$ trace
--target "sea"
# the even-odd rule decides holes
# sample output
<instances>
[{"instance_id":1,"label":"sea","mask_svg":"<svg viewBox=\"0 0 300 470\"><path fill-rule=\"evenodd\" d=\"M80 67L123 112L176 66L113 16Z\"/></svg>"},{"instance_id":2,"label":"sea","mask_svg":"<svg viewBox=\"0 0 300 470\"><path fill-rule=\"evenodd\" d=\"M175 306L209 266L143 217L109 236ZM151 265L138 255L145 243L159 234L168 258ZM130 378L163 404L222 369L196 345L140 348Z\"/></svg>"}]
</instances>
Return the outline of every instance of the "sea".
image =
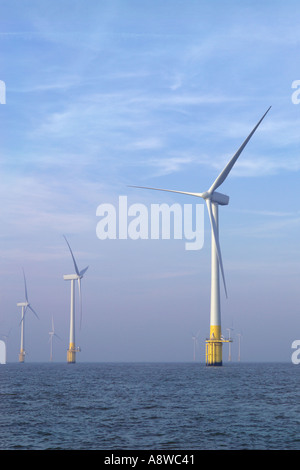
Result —
<instances>
[{"instance_id":1,"label":"sea","mask_svg":"<svg viewBox=\"0 0 300 470\"><path fill-rule=\"evenodd\" d=\"M125 456L140 450L154 451L169 455L169 459L181 456L190 456L200 450L300 450L300 366L290 363L228 363L220 367L208 367L201 363L187 363L33 363L11 363L0 365L0 450L101 450L110 459L114 459L123 452Z\"/></svg>"}]
</instances>

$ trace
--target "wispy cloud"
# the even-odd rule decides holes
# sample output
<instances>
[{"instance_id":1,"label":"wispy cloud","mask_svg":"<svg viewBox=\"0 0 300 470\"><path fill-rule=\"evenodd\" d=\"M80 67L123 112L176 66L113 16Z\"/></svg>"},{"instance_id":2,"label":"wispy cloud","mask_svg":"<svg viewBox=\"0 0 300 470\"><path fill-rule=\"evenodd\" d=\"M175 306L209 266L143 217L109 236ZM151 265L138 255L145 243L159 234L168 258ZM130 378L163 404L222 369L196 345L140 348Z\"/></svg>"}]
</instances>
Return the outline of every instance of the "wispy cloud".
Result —
<instances>
[{"instance_id":1,"label":"wispy cloud","mask_svg":"<svg viewBox=\"0 0 300 470\"><path fill-rule=\"evenodd\" d=\"M290 212L277 211L259 210L254 210L242 209L236 210L238 209L231 209L235 212L239 212L244 213L261 216L264 217L276 217L274 218L281 217L287 217L298 218L300 215L300 211Z\"/></svg>"},{"instance_id":2,"label":"wispy cloud","mask_svg":"<svg viewBox=\"0 0 300 470\"><path fill-rule=\"evenodd\" d=\"M140 140L134 141L129 144L128 143L127 149L136 150L155 150L160 149L164 147L164 143L163 142L160 138L156 137L150 137Z\"/></svg>"},{"instance_id":3,"label":"wispy cloud","mask_svg":"<svg viewBox=\"0 0 300 470\"><path fill-rule=\"evenodd\" d=\"M191 164L195 162L195 159L191 157L187 157L183 156L183 157L158 158L149 159L144 163L151 168L151 167L155 168L154 172L147 177L158 176L162 176L181 171L184 167Z\"/></svg>"},{"instance_id":4,"label":"wispy cloud","mask_svg":"<svg viewBox=\"0 0 300 470\"><path fill-rule=\"evenodd\" d=\"M22 84L17 87L15 86L10 87L10 92L17 93L38 93L45 92L45 93L53 91L59 91L63 90L65 91L70 89L81 84L81 80L79 76L73 75L75 76L64 76L56 77L56 80L52 80L45 83L39 80L35 83L31 83L27 85Z\"/></svg>"},{"instance_id":5,"label":"wispy cloud","mask_svg":"<svg viewBox=\"0 0 300 470\"><path fill-rule=\"evenodd\" d=\"M281 173L282 171L289 172L298 172L300 169L300 159L296 158L292 158L282 159L279 158L275 159L264 157L257 157L254 159L243 159L232 173L233 176L253 177L253 176L257 177L271 175L275 175Z\"/></svg>"},{"instance_id":6,"label":"wispy cloud","mask_svg":"<svg viewBox=\"0 0 300 470\"><path fill-rule=\"evenodd\" d=\"M104 199L109 196L108 190L99 182L86 181L77 175L76 179L61 178L46 179L41 176L36 177L16 176L10 176L9 181L1 185L0 196L6 202L1 211L2 236L6 236L13 232L17 238L21 234L30 234L36 236L42 233L47 238L48 234L71 233L85 233L95 228L95 211L100 197Z\"/></svg>"},{"instance_id":7,"label":"wispy cloud","mask_svg":"<svg viewBox=\"0 0 300 470\"><path fill-rule=\"evenodd\" d=\"M252 221L245 222L244 226L232 226L226 230L227 235L232 234L236 236L241 236L246 239L277 239L279 238L284 239L287 233L293 234L293 232L296 234L295 230L299 231L300 223L300 212L295 211L294 213L286 213L279 211L240 211L240 213L253 214L254 218ZM260 216L259 220L254 216Z\"/></svg>"}]
</instances>

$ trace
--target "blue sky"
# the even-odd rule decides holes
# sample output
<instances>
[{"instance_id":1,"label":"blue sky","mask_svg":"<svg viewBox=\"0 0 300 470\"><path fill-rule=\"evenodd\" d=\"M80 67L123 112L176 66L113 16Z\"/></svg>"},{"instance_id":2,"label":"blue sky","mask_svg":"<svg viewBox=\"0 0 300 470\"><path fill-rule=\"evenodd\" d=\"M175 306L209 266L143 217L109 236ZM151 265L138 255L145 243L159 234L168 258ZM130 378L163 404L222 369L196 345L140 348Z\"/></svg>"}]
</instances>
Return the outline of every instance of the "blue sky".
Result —
<instances>
[{"instance_id":1,"label":"blue sky","mask_svg":"<svg viewBox=\"0 0 300 470\"><path fill-rule=\"evenodd\" d=\"M7 1L0 0L0 79L6 84L6 105L0 105L1 121L1 238L0 255L1 296L0 333L9 333L7 361L17 361L20 341L20 311L15 304L24 298L22 266L26 274L30 299L40 318L27 315L25 344L29 361L48 361L50 352L48 338L53 314L56 331L62 339L54 344L54 360L65 362L69 331L69 285L62 276L72 272L72 261L62 234L67 236L80 267L90 266L83 280L83 324L76 331L77 343L82 349L77 361L189 361L193 359L192 335L199 331L198 360L204 361L204 342L209 332L210 270L210 233L208 217L205 209L203 249L196 251L186 251L182 240L98 240L96 208L103 203L118 204L119 195L127 195L129 204L176 203L203 203L185 196L134 189L127 185L143 185L198 192L206 191L270 105L271 109L220 190L230 196L230 204L220 208L221 244L229 298L222 296L222 330L233 326L232 358L237 359L237 333L242 332L242 359L249 361L290 361L292 342L300 337L299 303L300 267L299 243L300 107L292 102L292 82L299 79L300 13L297 1L206 1L198 0L132 1ZM229 351L225 345L224 360Z\"/></svg>"}]
</instances>

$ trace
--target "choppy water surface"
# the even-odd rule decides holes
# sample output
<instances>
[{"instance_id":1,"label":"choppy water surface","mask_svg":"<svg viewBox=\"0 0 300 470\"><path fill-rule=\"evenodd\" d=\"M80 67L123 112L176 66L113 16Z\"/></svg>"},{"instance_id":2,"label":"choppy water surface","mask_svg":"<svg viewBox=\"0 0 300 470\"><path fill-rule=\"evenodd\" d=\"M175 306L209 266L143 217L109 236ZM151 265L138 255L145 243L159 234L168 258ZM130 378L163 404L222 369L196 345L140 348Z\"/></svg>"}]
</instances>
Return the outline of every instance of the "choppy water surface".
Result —
<instances>
[{"instance_id":1,"label":"choppy water surface","mask_svg":"<svg viewBox=\"0 0 300 470\"><path fill-rule=\"evenodd\" d=\"M44 364L26 364L8 364L0 366L0 449L37 449L87 449L91 450L122 449L181 450L293 449L300 450L300 401L299 382L300 366L292 364L229 364L216 368L194 363L150 363Z\"/></svg>"}]
</instances>

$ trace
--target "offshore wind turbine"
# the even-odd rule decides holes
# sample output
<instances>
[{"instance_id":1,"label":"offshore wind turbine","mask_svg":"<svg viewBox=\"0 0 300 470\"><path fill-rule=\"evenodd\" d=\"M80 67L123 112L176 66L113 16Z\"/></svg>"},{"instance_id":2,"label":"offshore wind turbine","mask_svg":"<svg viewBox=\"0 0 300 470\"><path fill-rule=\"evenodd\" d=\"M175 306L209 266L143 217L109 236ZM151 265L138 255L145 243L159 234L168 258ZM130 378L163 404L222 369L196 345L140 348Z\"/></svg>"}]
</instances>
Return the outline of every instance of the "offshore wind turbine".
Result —
<instances>
[{"instance_id":1,"label":"offshore wind turbine","mask_svg":"<svg viewBox=\"0 0 300 470\"><path fill-rule=\"evenodd\" d=\"M49 333L50 351L50 360L52 363L53 357L53 337L55 336L60 339L62 339L55 333L54 326L54 320L52 315L52 329Z\"/></svg>"},{"instance_id":2,"label":"offshore wind turbine","mask_svg":"<svg viewBox=\"0 0 300 470\"><path fill-rule=\"evenodd\" d=\"M198 339L200 331L200 329L195 336L194 334L192 337L193 343L193 359L195 362L196 358L196 351L198 344Z\"/></svg>"},{"instance_id":3,"label":"offshore wind turbine","mask_svg":"<svg viewBox=\"0 0 300 470\"><path fill-rule=\"evenodd\" d=\"M27 311L27 309L30 309L34 315L38 318L39 318L37 314L29 302L28 297L26 281L25 273L23 268L24 285L25 289L25 300L26 301L17 303L17 306L21 307L21 320L20 325L21 323L21 340L19 358L19 362L22 363L25 361L25 315Z\"/></svg>"},{"instance_id":4,"label":"offshore wind turbine","mask_svg":"<svg viewBox=\"0 0 300 470\"><path fill-rule=\"evenodd\" d=\"M270 106L234 155L207 191L200 193L182 191L158 188L139 186L129 186L131 187L171 192L198 197L205 200L209 216L211 228L211 294L210 317L210 336L206 341L206 364L210 366L222 366L222 342L229 342L224 339L221 334L220 288L219 273L221 272L225 293L227 298L227 291L221 253L219 239L218 206L229 205L229 196L220 193L215 190L225 181L238 158L272 106Z\"/></svg>"},{"instance_id":5,"label":"offshore wind turbine","mask_svg":"<svg viewBox=\"0 0 300 470\"><path fill-rule=\"evenodd\" d=\"M71 280L71 290L70 313L70 327L69 348L67 351L67 363L76 363L76 352L80 352L80 348L75 346L75 298L74 281L77 280L78 282L79 295L80 309L80 325L81 327L82 313L81 285L81 280L88 267L84 268L83 270L79 271L76 261L70 246L65 236L64 237L66 242L69 248L72 258L75 270L75 274L65 275L63 276L65 280Z\"/></svg>"},{"instance_id":6,"label":"offshore wind turbine","mask_svg":"<svg viewBox=\"0 0 300 470\"><path fill-rule=\"evenodd\" d=\"M232 340L231 337L230 332L234 330L233 329L232 327L228 327L230 328L226 328L229 333L228 342L229 340L229 347L228 360L230 363L231 359L231 344Z\"/></svg>"}]
</instances>

